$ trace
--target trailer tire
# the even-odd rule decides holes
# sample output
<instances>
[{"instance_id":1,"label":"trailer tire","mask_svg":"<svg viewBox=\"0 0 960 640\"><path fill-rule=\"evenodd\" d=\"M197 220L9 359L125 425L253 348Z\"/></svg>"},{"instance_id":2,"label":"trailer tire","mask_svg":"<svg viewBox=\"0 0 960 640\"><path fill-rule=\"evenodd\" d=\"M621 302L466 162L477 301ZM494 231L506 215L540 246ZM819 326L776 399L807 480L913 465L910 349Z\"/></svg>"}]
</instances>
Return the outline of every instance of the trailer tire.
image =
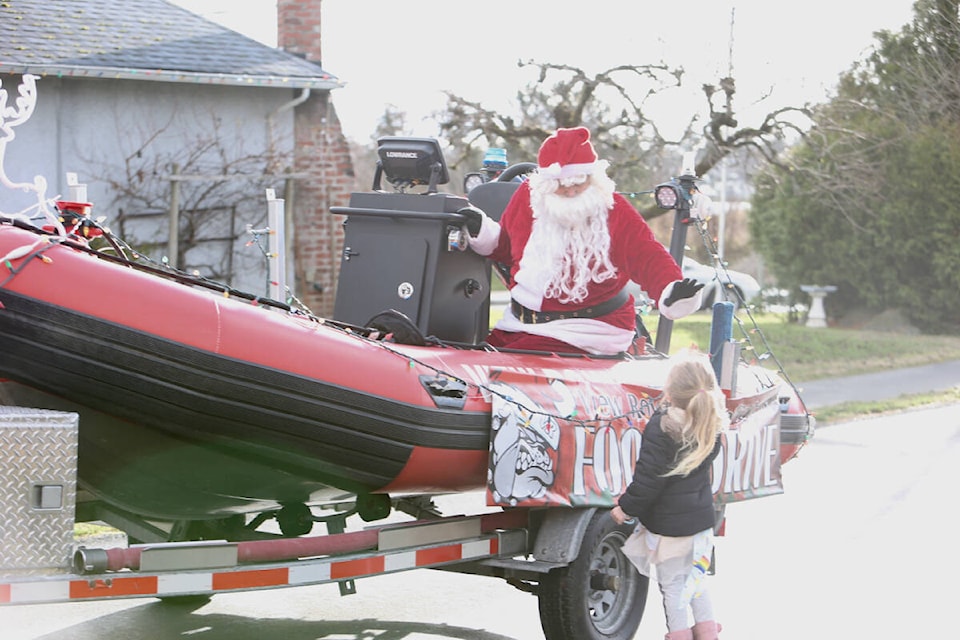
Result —
<instances>
[{"instance_id":1,"label":"trailer tire","mask_svg":"<svg viewBox=\"0 0 960 640\"><path fill-rule=\"evenodd\" d=\"M540 619L546 640L630 640L635 636L644 612L649 584L648 578L640 574L621 552L621 547L633 528L627 525L617 525L606 510L597 510L587 528L576 559L565 567L550 571L540 583L538 593Z\"/></svg>"}]
</instances>

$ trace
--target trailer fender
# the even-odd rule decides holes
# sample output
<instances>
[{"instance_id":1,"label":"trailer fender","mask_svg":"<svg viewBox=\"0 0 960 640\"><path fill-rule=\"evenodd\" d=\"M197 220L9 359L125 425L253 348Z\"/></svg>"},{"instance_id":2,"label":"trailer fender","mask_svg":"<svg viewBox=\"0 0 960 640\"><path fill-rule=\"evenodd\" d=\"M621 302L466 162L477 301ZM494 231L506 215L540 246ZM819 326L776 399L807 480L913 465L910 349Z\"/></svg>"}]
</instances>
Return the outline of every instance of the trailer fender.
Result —
<instances>
[{"instance_id":1,"label":"trailer fender","mask_svg":"<svg viewBox=\"0 0 960 640\"><path fill-rule=\"evenodd\" d=\"M538 531L533 549L533 555L536 560L564 564L571 562L578 556L582 540L593 515L598 508L589 508L565 509L559 508L547 509Z\"/></svg>"}]
</instances>

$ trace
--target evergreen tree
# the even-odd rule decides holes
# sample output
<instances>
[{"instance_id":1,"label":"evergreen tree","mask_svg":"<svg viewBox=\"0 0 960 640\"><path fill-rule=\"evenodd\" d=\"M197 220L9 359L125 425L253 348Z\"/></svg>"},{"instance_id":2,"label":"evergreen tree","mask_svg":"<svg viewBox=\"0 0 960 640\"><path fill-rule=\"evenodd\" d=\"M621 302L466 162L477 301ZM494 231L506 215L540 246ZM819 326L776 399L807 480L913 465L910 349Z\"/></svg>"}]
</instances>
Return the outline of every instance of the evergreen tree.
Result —
<instances>
[{"instance_id":1,"label":"evergreen tree","mask_svg":"<svg viewBox=\"0 0 960 640\"><path fill-rule=\"evenodd\" d=\"M757 247L782 285L795 289L804 284L834 284L840 290L827 299L828 310L839 315L858 305L874 309L901 308L916 325L928 331L960 332L960 296L955 295L960 281L960 251L956 249L960 228L960 50L959 0L918 0L913 21L898 33L878 32L875 51L841 77L835 97L814 111L814 128L788 153L786 165L772 165L758 178L750 229Z\"/></svg>"}]
</instances>

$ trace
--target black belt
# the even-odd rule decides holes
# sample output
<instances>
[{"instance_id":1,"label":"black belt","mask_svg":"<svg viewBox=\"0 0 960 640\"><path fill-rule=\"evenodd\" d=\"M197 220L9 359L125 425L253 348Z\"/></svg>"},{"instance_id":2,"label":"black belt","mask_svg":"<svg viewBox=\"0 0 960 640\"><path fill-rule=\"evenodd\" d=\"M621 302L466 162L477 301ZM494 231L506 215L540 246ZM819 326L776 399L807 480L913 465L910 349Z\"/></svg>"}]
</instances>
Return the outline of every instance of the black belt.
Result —
<instances>
[{"instance_id":1,"label":"black belt","mask_svg":"<svg viewBox=\"0 0 960 640\"><path fill-rule=\"evenodd\" d=\"M566 319L581 319L594 318L608 314L618 309L629 300L629 295L625 290L621 290L616 296L598 304L592 306L574 310L554 311L547 312L541 311L535 311L525 307L516 301L511 299L511 309L514 315L524 324L537 324Z\"/></svg>"}]
</instances>

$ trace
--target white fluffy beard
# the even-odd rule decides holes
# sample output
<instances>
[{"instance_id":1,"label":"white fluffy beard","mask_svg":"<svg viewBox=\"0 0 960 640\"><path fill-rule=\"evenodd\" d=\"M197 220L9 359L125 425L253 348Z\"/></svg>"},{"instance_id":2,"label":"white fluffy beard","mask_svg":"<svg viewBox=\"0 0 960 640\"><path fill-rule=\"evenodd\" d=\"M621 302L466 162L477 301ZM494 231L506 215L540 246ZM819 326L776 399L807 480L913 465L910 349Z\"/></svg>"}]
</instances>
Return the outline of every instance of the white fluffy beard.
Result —
<instances>
[{"instance_id":1,"label":"white fluffy beard","mask_svg":"<svg viewBox=\"0 0 960 640\"><path fill-rule=\"evenodd\" d=\"M571 198L556 195L551 189L532 185L531 198L534 220L532 232L524 251L520 268L542 273L546 282L544 297L554 298L563 303L581 303L588 296L588 285L592 282L598 283L614 277L617 272L609 258L610 238L607 221L609 209L612 205L613 183L607 179L598 182L594 175L594 181L588 189L578 196Z\"/></svg>"}]
</instances>

